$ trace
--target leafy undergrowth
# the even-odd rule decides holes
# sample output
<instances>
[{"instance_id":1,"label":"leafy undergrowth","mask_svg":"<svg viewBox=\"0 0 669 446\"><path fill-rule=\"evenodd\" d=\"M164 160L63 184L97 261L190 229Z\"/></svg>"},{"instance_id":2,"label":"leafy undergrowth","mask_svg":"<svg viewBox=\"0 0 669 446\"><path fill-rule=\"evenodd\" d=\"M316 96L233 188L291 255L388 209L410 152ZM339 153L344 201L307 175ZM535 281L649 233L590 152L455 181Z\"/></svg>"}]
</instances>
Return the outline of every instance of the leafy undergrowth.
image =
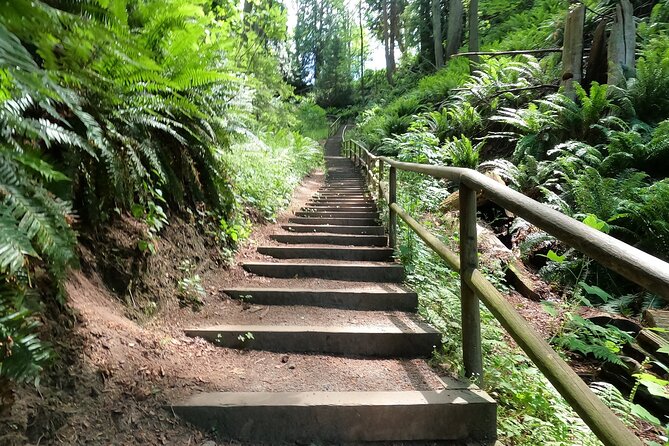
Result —
<instances>
[{"instance_id":1,"label":"leafy undergrowth","mask_svg":"<svg viewBox=\"0 0 669 446\"><path fill-rule=\"evenodd\" d=\"M279 70L279 43L284 41L286 15L279 5L255 4L253 27L236 5L194 0L100 1L65 1L13 0L0 7L0 257L0 382L4 401L10 381L39 383L40 373L52 355L48 343L39 335L41 323L54 317L56 307L68 314L67 297L62 284L79 259L77 244L79 235L108 272L108 283L139 317L152 315L161 298L157 295L141 300L138 283L161 248L161 235L171 225L185 220L206 234L223 264L247 232L249 221L269 219L285 204L290 190L320 160L315 142L292 131L307 131L316 136L328 131L324 111L313 103L296 101ZM198 306L196 273L185 267L182 296L185 303ZM117 230L126 235L116 244L105 245L105 237ZM91 259L81 258L84 269Z\"/></svg>"},{"instance_id":2,"label":"leafy undergrowth","mask_svg":"<svg viewBox=\"0 0 669 446\"><path fill-rule=\"evenodd\" d=\"M224 154L222 159L231 174L235 187L234 191L237 201L248 208L257 210L263 219L273 220L278 211L289 204L292 192L301 179L313 169L323 163L323 148L313 140L296 133L280 131L263 140L249 140L232 146L230 151ZM327 126L322 126L325 130L327 133Z\"/></svg>"}]
</instances>

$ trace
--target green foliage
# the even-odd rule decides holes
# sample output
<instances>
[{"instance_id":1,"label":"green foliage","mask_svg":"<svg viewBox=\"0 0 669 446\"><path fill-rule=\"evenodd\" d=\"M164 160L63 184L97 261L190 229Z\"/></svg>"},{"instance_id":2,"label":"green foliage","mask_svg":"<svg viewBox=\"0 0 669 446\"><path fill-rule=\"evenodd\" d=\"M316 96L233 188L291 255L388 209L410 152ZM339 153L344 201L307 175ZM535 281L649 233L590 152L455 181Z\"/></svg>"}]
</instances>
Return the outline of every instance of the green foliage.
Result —
<instances>
[{"instance_id":1,"label":"green foliage","mask_svg":"<svg viewBox=\"0 0 669 446\"><path fill-rule=\"evenodd\" d=\"M482 118L476 109L467 102L465 102L460 105L452 107L444 108L440 112L436 111L431 112L426 115L429 127L439 138L443 143L447 140L449 136L464 135L474 135L482 126Z\"/></svg>"},{"instance_id":2,"label":"green foliage","mask_svg":"<svg viewBox=\"0 0 669 446\"><path fill-rule=\"evenodd\" d=\"M32 381L37 385L43 367L52 355L50 346L39 339L36 332L40 325L33 312L25 307L22 301L24 296L20 294L25 291L4 285L0 287L0 378L12 380L16 382Z\"/></svg>"},{"instance_id":3,"label":"green foliage","mask_svg":"<svg viewBox=\"0 0 669 446\"><path fill-rule=\"evenodd\" d=\"M295 29L294 82L302 91L312 88L318 105L326 107L343 107L352 103L352 72L350 47L352 40L350 29L352 25L343 0L298 0L297 5L297 21Z\"/></svg>"},{"instance_id":4,"label":"green foliage","mask_svg":"<svg viewBox=\"0 0 669 446\"><path fill-rule=\"evenodd\" d=\"M329 123L328 123L326 111L310 99L304 99L298 104L296 116L298 123L296 130L301 134L314 140L318 141L326 139L328 135L328 131Z\"/></svg>"},{"instance_id":5,"label":"green foliage","mask_svg":"<svg viewBox=\"0 0 669 446\"><path fill-rule=\"evenodd\" d=\"M580 353L585 356L590 355L599 360L616 364L624 365L618 355L622 351L622 346L629 342L633 341L633 337L627 333L613 326L609 325L603 327L596 324L591 321L573 313L566 313L567 315L562 331L554 337L553 342L558 346L567 350Z\"/></svg>"},{"instance_id":6,"label":"green foliage","mask_svg":"<svg viewBox=\"0 0 669 446\"><path fill-rule=\"evenodd\" d=\"M507 2L496 0L482 0L479 7L482 13L480 19L481 35L484 45L499 50L508 50L536 48L544 48L554 46L559 46L559 40L561 36L559 32L563 27L563 20L568 3L562 0L540 0L536 1L514 0Z\"/></svg>"},{"instance_id":7,"label":"green foliage","mask_svg":"<svg viewBox=\"0 0 669 446\"><path fill-rule=\"evenodd\" d=\"M205 295L205 291L201 283L201 279L199 275L194 273L196 266L193 262L186 258L179 266L179 269L183 275L177 282L177 295L181 305L190 307L197 312L204 304L203 299Z\"/></svg>"},{"instance_id":8,"label":"green foliage","mask_svg":"<svg viewBox=\"0 0 669 446\"><path fill-rule=\"evenodd\" d=\"M140 251L155 252L155 239L168 221L169 212L204 206L207 213L226 223L221 240L231 246L243 235L246 224L241 200L237 200L224 157L229 147L280 127L294 127L293 108L284 100L292 94L282 78L279 66L281 43L286 37L286 13L281 5L268 2L248 2L253 14L247 14L235 4L194 0L176 0L56 2L18 0L6 3L0 11L0 375L15 380L34 379L50 353L35 337L38 319L35 315L52 296L47 292L39 296L32 288L46 271L60 303L64 302L61 287L67 269L76 259L74 222L92 230L125 211L146 224L146 235L137 243ZM286 156L303 157L291 161L291 177L305 173L317 157L311 141L297 135L292 137ZM323 116L320 109L306 111L308 130L318 132ZM197 284L184 282L184 293ZM242 204L253 206L249 199Z\"/></svg>"},{"instance_id":9,"label":"green foliage","mask_svg":"<svg viewBox=\"0 0 669 446\"><path fill-rule=\"evenodd\" d=\"M316 142L297 133L281 131L262 139L242 141L232 146L231 150L222 156L222 160L232 175L231 179L235 185L235 201L240 208L245 206L257 210L263 219L274 220L277 212L289 203L291 194L300 179L322 163L322 149Z\"/></svg>"},{"instance_id":10,"label":"green foliage","mask_svg":"<svg viewBox=\"0 0 669 446\"><path fill-rule=\"evenodd\" d=\"M516 347L511 347L504 339L503 330L488 311L482 308L482 326L484 369L486 373L486 382L492 385L486 389L498 402L498 432L503 443L533 446L539 441L543 444L563 444L596 445L597 441L567 404L525 355ZM455 374L461 371L461 338L459 284L457 274L449 270L440 258L427 247L410 231L401 230L400 254L410 273L409 282L419 295L419 312L432 324L448 336L444 336L437 360L443 365L447 364ZM413 215L421 215L424 208L421 200L412 200L411 196L400 197L403 207ZM439 232L432 228L445 243L450 243L451 236ZM429 225L428 221L422 223Z\"/></svg>"},{"instance_id":11,"label":"green foliage","mask_svg":"<svg viewBox=\"0 0 669 446\"><path fill-rule=\"evenodd\" d=\"M461 134L460 138L454 137L442 147L446 163L452 166L475 169L479 163L479 154L480 150L483 145L483 142L473 145L470 139Z\"/></svg>"},{"instance_id":12,"label":"green foliage","mask_svg":"<svg viewBox=\"0 0 669 446\"><path fill-rule=\"evenodd\" d=\"M666 37L651 40L646 47L637 63L636 78L629 80L629 93L638 117L647 122L657 122L669 118L669 44Z\"/></svg>"},{"instance_id":13,"label":"green foliage","mask_svg":"<svg viewBox=\"0 0 669 446\"><path fill-rule=\"evenodd\" d=\"M502 108L498 115L491 117L491 120L511 126L515 128L518 140L513 159L521 163L526 155L542 160L553 146L571 139L590 143L601 141L603 134L602 128L618 122L608 118L613 110L613 105L607 94L607 86L593 83L588 95L580 86L576 85L577 100L573 100L562 94L553 94L534 102L524 109ZM509 133L501 133L500 136L509 136Z\"/></svg>"}]
</instances>

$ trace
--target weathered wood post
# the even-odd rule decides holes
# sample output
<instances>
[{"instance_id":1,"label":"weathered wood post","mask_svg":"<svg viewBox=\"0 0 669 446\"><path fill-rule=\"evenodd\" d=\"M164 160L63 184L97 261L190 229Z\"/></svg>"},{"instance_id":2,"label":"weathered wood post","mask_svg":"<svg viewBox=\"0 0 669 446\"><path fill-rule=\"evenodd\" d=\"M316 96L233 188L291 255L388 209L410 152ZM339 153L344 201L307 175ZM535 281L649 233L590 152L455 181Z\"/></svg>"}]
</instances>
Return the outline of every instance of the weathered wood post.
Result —
<instances>
[{"instance_id":1,"label":"weathered wood post","mask_svg":"<svg viewBox=\"0 0 669 446\"><path fill-rule=\"evenodd\" d=\"M571 9L567 16L565 25L563 51L562 61L563 65L561 85L564 87L564 94L574 99L575 93L573 83L581 83L582 79L583 39L583 33L585 18L585 7L582 3Z\"/></svg>"},{"instance_id":2,"label":"weathered wood post","mask_svg":"<svg viewBox=\"0 0 669 446\"><path fill-rule=\"evenodd\" d=\"M469 287L466 281L477 267L478 262L477 239L477 215L476 192L461 182L459 192L460 222L460 265L461 287L461 309L462 331L463 359L466 376L475 380L478 385L482 385L483 377L479 300L473 289Z\"/></svg>"},{"instance_id":3,"label":"weathered wood post","mask_svg":"<svg viewBox=\"0 0 669 446\"><path fill-rule=\"evenodd\" d=\"M379 200L383 198L382 184L384 173L384 163L382 159L378 158L378 172L379 170L378 177L378 198Z\"/></svg>"},{"instance_id":4,"label":"weathered wood post","mask_svg":"<svg viewBox=\"0 0 669 446\"><path fill-rule=\"evenodd\" d=\"M389 224L388 228L389 242L389 247L395 249L397 244L397 214L392 208L392 204L396 204L397 194L397 188L396 169L394 166L390 166L389 175L389 200L388 204L389 208Z\"/></svg>"},{"instance_id":5,"label":"weathered wood post","mask_svg":"<svg viewBox=\"0 0 669 446\"><path fill-rule=\"evenodd\" d=\"M634 72L635 66L636 29L635 27L632 3L628 0L620 0L616 6L616 13L611 30L608 42L608 85L624 85L627 78Z\"/></svg>"}]
</instances>

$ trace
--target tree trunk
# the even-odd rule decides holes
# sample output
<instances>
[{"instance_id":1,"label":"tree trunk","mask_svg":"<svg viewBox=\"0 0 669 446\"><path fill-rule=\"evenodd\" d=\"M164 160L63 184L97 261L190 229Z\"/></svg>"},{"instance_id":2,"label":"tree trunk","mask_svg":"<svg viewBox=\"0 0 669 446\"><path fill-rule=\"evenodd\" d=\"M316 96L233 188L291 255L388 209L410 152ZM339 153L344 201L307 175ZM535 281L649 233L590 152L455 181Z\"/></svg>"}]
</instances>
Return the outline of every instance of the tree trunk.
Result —
<instances>
[{"instance_id":1,"label":"tree trunk","mask_svg":"<svg viewBox=\"0 0 669 446\"><path fill-rule=\"evenodd\" d=\"M608 48L608 84L613 85L624 85L627 77L631 77L635 67L635 56L636 34L633 12L633 8L629 0L620 0L616 7L616 14L610 34Z\"/></svg>"},{"instance_id":2,"label":"tree trunk","mask_svg":"<svg viewBox=\"0 0 669 446\"><path fill-rule=\"evenodd\" d=\"M469 52L478 52L480 47L479 42L479 30L478 7L478 0L470 0L469 13L469 44L468 48ZM479 63L480 59L478 55L472 55L470 58L470 73L474 70L475 65Z\"/></svg>"},{"instance_id":3,"label":"tree trunk","mask_svg":"<svg viewBox=\"0 0 669 446\"><path fill-rule=\"evenodd\" d=\"M585 89L589 91L593 82L597 82L601 84L607 83L608 64L607 59L607 39L606 32L607 20L601 20L598 25L594 33L591 49L587 59L586 68L583 84Z\"/></svg>"},{"instance_id":4,"label":"tree trunk","mask_svg":"<svg viewBox=\"0 0 669 446\"><path fill-rule=\"evenodd\" d=\"M443 38L441 24L441 0L431 0L431 10L433 34L433 38L435 61L435 66L438 71L444 64L443 49Z\"/></svg>"},{"instance_id":5,"label":"tree trunk","mask_svg":"<svg viewBox=\"0 0 669 446\"><path fill-rule=\"evenodd\" d=\"M382 5L382 18L383 36L386 67L386 77L389 84L393 85L394 61L394 48L391 47L390 27L389 20L389 6L388 2L393 0L383 0Z\"/></svg>"},{"instance_id":6,"label":"tree trunk","mask_svg":"<svg viewBox=\"0 0 669 446\"><path fill-rule=\"evenodd\" d=\"M431 19L431 0L418 0L419 16L422 22L419 26L419 43L421 62L424 64L432 64L434 60L434 48L431 30L432 26Z\"/></svg>"},{"instance_id":7,"label":"tree trunk","mask_svg":"<svg viewBox=\"0 0 669 446\"><path fill-rule=\"evenodd\" d=\"M574 99L575 95L573 84L582 82L583 36L583 32L585 16L585 7L581 4L571 10L568 14L565 26L563 52L563 61L562 80L561 85L564 86L564 94Z\"/></svg>"},{"instance_id":8,"label":"tree trunk","mask_svg":"<svg viewBox=\"0 0 669 446\"><path fill-rule=\"evenodd\" d=\"M397 36L398 36L398 23L399 19L398 15L397 0L390 0L389 15L389 64L391 72L393 75L396 70L395 52Z\"/></svg>"},{"instance_id":9,"label":"tree trunk","mask_svg":"<svg viewBox=\"0 0 669 446\"><path fill-rule=\"evenodd\" d=\"M448 24L446 58L447 59L457 53L462 43L463 25L463 15L464 13L462 0L449 0Z\"/></svg>"},{"instance_id":10,"label":"tree trunk","mask_svg":"<svg viewBox=\"0 0 669 446\"><path fill-rule=\"evenodd\" d=\"M360 84L361 96L364 95L364 36L363 19L362 4L362 0L360 0L359 5L359 20L360 42Z\"/></svg>"}]
</instances>

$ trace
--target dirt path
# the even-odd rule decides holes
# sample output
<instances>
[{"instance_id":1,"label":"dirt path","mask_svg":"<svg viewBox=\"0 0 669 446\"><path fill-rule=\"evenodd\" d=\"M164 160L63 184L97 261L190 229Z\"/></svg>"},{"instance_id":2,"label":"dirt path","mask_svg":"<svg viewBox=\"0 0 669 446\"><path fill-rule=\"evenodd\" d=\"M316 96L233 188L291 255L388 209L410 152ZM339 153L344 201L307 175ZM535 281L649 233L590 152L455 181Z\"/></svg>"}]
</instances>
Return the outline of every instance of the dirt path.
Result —
<instances>
[{"instance_id":1,"label":"dirt path","mask_svg":"<svg viewBox=\"0 0 669 446\"><path fill-rule=\"evenodd\" d=\"M278 216L276 223L258 226L236 254L231 268L210 267L200 272L206 292L204 308L199 312L180 307L177 298L164 300L158 312L149 322L142 325L126 317L126 309L95 273L74 272L67 284L71 307L78 313L73 326L51 327L58 339L54 346L59 356L56 368L47 373L39 390L29 385L18 389L12 413L3 415L0 425L0 443L9 445L30 444L85 444L98 445L121 444L203 444L214 439L193 428L166 409L170 402L200 391L269 391L312 390L335 391L377 389L438 389L444 385L421 359L392 360L277 353L220 348L201 339L185 337L182 328L217 321L282 323L295 316L277 308L241 304L222 294L221 289L245 282L257 287L286 286L320 286L321 279L270 279L254 276L244 271L238 264L252 259L269 260L256 252L256 246L276 244L269 239L270 234L284 231L280 228L323 183L323 172L314 172L296 189L291 206ZM304 308L299 317L314 322L327 318L346 324L364 323L371 318L390 318L392 313L354 314L345 310L332 309L323 315ZM329 286L343 288L350 287L350 283L333 281ZM164 261L181 262L180 257Z\"/></svg>"}]
</instances>

